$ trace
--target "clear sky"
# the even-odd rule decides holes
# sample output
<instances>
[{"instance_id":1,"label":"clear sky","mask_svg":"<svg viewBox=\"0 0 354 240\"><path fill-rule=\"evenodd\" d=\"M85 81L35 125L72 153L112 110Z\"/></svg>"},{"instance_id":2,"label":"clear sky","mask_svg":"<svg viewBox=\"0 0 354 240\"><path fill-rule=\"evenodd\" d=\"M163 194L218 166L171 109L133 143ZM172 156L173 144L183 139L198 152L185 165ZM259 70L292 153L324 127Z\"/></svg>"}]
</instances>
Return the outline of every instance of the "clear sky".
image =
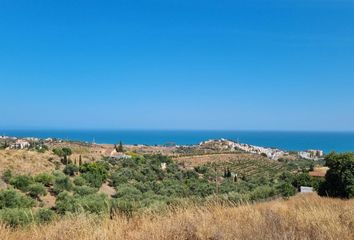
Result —
<instances>
[{"instance_id":1,"label":"clear sky","mask_svg":"<svg viewBox=\"0 0 354 240\"><path fill-rule=\"evenodd\" d=\"M249 0L245 1L209 0L148 0L144 1L130 0L121 1L63 0L58 1L0 0L0 128L54 128L163 129L307 130L354 130L354 0Z\"/></svg>"}]
</instances>

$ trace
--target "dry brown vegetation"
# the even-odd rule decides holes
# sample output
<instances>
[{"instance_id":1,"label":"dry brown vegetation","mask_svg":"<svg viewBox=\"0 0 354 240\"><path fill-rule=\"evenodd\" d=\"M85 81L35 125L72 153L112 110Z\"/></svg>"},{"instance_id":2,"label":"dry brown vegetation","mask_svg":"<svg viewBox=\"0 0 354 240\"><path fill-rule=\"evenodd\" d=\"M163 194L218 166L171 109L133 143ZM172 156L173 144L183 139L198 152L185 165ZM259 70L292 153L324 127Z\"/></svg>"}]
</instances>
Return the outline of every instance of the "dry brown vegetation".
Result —
<instances>
[{"instance_id":1,"label":"dry brown vegetation","mask_svg":"<svg viewBox=\"0 0 354 240\"><path fill-rule=\"evenodd\" d=\"M138 215L128 219L124 217L118 216L113 219L98 220L91 217L79 216L58 220L46 226L33 226L26 229L12 230L4 226L0 226L0 239L8 240L35 239L51 239L55 240L76 239L150 239L260 239L338 239L345 240L354 239L354 200L344 200L325 198L321 198L313 194L308 195L299 195L288 200L280 200L252 205L243 205L238 207L222 206L215 204L209 206L181 208L172 210L164 214L152 214Z\"/></svg>"},{"instance_id":2,"label":"dry brown vegetation","mask_svg":"<svg viewBox=\"0 0 354 240\"><path fill-rule=\"evenodd\" d=\"M36 151L26 150L10 149L4 150L0 150L0 174L6 169L10 169L16 174L28 174L33 175L44 172L52 172L55 168L55 162L60 162L60 158L51 151L53 148L68 147L72 149L73 153L70 157L73 161L78 160L81 154L83 162L97 161L103 157L101 156L109 156L109 152L113 150L113 145L90 145L79 143L64 142L62 143L49 144L50 150L43 153L40 153Z\"/></svg>"},{"instance_id":3,"label":"dry brown vegetation","mask_svg":"<svg viewBox=\"0 0 354 240\"><path fill-rule=\"evenodd\" d=\"M0 150L0 174L6 169L11 169L14 173L19 174L35 174L43 172L49 172L55 169L55 164L47 160L51 159L59 161L59 157L55 156L52 152L49 151L44 153L39 153L35 151L21 150Z\"/></svg>"}]
</instances>

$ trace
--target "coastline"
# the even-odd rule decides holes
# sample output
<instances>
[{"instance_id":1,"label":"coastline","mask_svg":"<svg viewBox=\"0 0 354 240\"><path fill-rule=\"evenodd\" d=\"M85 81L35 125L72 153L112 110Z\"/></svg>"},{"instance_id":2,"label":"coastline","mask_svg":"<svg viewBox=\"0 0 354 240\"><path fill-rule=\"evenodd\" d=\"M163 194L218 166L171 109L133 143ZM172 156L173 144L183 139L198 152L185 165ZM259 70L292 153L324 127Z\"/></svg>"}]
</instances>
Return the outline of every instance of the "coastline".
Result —
<instances>
[{"instance_id":1,"label":"coastline","mask_svg":"<svg viewBox=\"0 0 354 240\"><path fill-rule=\"evenodd\" d=\"M209 139L228 139L235 142L239 142L251 145L269 148L277 148L284 151L301 151L311 149L318 149L323 150L326 154L332 151L341 152L354 151L354 132L307 132L277 131L238 131L204 130L0 130L0 135L16 136L22 138L26 137L49 138L56 138L68 141L76 141L92 143L93 142L100 144L115 144L122 140L124 144L136 145L137 144L153 146L158 145L194 145Z\"/></svg>"}]
</instances>

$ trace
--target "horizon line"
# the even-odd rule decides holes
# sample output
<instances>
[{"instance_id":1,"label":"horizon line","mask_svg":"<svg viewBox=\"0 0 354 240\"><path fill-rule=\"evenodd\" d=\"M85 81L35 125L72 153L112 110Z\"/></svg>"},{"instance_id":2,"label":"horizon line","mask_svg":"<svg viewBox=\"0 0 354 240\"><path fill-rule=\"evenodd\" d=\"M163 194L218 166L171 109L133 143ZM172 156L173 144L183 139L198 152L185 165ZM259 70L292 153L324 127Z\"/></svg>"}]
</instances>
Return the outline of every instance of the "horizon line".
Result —
<instances>
[{"instance_id":1,"label":"horizon line","mask_svg":"<svg viewBox=\"0 0 354 240\"><path fill-rule=\"evenodd\" d=\"M322 130L316 129L312 130L306 129L298 129L300 130L294 129L191 129L185 128L187 129L180 128L176 129L170 128L172 129L144 128L0 128L0 135L4 130L4 132L9 131L167 131L165 132L174 131L198 131L203 132L208 131L212 131L219 132L217 131L240 132L323 132L350 133L354 133L354 130L332 130L334 129L326 130Z\"/></svg>"}]
</instances>

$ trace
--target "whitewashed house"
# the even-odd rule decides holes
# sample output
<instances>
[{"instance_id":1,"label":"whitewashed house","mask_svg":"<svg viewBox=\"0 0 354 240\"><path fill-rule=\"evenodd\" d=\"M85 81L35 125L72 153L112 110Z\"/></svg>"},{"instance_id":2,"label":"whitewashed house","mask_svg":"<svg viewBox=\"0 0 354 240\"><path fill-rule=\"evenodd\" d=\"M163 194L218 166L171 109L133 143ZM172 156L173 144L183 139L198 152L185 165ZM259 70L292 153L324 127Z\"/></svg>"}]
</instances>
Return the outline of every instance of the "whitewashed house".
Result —
<instances>
[{"instance_id":1,"label":"whitewashed house","mask_svg":"<svg viewBox=\"0 0 354 240\"><path fill-rule=\"evenodd\" d=\"M17 140L16 141L16 142L10 145L10 148L13 149L24 149L30 147L31 144L27 141L25 140L19 139Z\"/></svg>"}]
</instances>

